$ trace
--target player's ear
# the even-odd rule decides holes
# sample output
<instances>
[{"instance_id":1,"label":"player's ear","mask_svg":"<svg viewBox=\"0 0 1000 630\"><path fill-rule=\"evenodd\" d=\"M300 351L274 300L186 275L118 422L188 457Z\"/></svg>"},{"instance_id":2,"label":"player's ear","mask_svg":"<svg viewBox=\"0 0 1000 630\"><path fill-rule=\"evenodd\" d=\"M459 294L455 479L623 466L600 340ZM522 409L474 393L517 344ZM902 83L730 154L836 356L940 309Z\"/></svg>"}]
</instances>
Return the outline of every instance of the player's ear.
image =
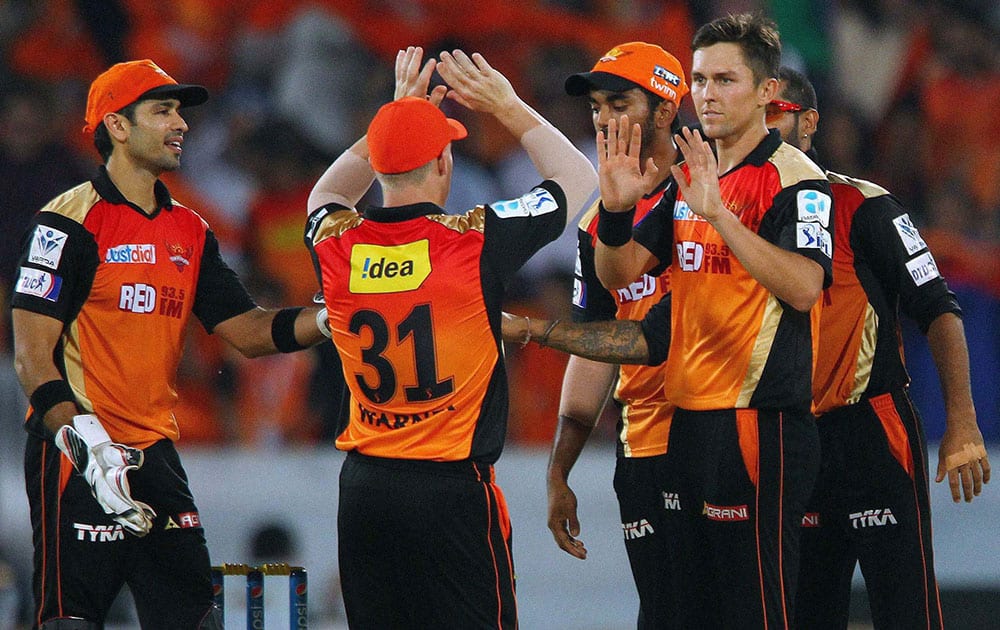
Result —
<instances>
[{"instance_id":1,"label":"player's ear","mask_svg":"<svg viewBox=\"0 0 1000 630\"><path fill-rule=\"evenodd\" d=\"M665 99L660 102L656 109L654 121L657 128L670 128L677 113L678 109L678 105L672 101Z\"/></svg>"},{"instance_id":2,"label":"player's ear","mask_svg":"<svg viewBox=\"0 0 1000 630\"><path fill-rule=\"evenodd\" d=\"M820 116L819 112L813 108L800 113L800 131L810 137L814 135L818 129L818 123Z\"/></svg>"}]
</instances>

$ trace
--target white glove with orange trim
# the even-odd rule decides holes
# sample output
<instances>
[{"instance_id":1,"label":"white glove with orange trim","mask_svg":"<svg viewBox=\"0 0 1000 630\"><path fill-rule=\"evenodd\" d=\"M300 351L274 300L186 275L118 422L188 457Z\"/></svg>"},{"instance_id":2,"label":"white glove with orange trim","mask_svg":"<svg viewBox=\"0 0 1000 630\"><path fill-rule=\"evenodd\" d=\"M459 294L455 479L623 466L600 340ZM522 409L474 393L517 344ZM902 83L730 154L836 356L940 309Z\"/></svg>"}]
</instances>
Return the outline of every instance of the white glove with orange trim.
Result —
<instances>
[{"instance_id":1,"label":"white glove with orange trim","mask_svg":"<svg viewBox=\"0 0 1000 630\"><path fill-rule=\"evenodd\" d=\"M152 518L156 516L155 512L149 505L131 498L127 473L142 466L145 457L141 450L113 442L96 416L92 414L74 415L73 425L63 425L55 435L55 444L70 460L76 469L89 483L94 497L105 511L129 533L141 537L152 529Z\"/></svg>"}]
</instances>

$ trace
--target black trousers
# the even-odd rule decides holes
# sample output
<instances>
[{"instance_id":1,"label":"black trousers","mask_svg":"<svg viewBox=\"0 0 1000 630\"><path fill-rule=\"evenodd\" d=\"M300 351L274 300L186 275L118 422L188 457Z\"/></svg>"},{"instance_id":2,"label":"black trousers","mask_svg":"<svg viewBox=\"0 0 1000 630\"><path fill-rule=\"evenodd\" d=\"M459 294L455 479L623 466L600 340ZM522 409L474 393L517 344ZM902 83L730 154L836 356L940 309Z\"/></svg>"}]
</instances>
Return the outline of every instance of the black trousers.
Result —
<instances>
[{"instance_id":1,"label":"black trousers","mask_svg":"<svg viewBox=\"0 0 1000 630\"><path fill-rule=\"evenodd\" d=\"M352 630L380 630L424 628L464 630L517 628L517 617L509 515L502 492L494 482L492 466L470 462L436 462L387 459L364 456L351 451L341 469L338 521L338 549L341 581L347 618Z\"/></svg>"},{"instance_id":2,"label":"black trousers","mask_svg":"<svg viewBox=\"0 0 1000 630\"><path fill-rule=\"evenodd\" d=\"M819 468L819 442L814 417L809 413L750 409L711 411L676 410L669 439L671 465L662 489L680 503L680 508L664 511L663 536L669 543L667 567L673 616L659 627L753 629L791 626L798 568L800 523Z\"/></svg>"},{"instance_id":3,"label":"black trousers","mask_svg":"<svg viewBox=\"0 0 1000 630\"><path fill-rule=\"evenodd\" d=\"M819 477L803 523L800 585L796 610L798 627L824 629L847 628L852 575L858 562L864 577L875 628L941 628L943 624L933 560L927 455L922 423L904 389L865 400L820 416L818 424L823 453Z\"/></svg>"}]
</instances>

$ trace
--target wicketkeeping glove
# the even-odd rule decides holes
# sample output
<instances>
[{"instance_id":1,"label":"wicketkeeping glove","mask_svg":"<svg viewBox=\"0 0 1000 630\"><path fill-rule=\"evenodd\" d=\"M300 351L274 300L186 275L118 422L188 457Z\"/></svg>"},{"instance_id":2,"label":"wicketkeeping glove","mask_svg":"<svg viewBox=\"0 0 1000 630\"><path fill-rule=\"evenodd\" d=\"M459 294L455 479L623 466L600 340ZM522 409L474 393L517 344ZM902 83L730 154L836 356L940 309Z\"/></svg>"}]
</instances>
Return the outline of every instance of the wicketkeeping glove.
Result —
<instances>
[{"instance_id":1,"label":"wicketkeeping glove","mask_svg":"<svg viewBox=\"0 0 1000 630\"><path fill-rule=\"evenodd\" d=\"M155 512L149 505L131 498L127 473L142 466L145 455L141 450L113 442L96 416L92 414L74 415L73 424L61 427L55 437L55 444L71 461L76 469L89 483L93 495L103 509L108 514L128 532L141 537L150 532Z\"/></svg>"}]
</instances>

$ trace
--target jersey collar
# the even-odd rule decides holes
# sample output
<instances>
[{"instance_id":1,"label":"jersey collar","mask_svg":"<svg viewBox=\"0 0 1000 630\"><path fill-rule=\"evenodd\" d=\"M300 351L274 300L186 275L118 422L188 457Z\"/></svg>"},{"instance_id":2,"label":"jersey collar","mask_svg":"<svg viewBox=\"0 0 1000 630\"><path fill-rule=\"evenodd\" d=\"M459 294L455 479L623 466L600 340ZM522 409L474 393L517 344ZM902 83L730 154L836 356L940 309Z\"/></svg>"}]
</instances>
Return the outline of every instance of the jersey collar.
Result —
<instances>
[{"instance_id":1,"label":"jersey collar","mask_svg":"<svg viewBox=\"0 0 1000 630\"><path fill-rule=\"evenodd\" d=\"M157 210L149 215L136 205L125 198L112 181L105 166L100 165L96 176L91 180L95 189L102 198L114 204L126 205L146 216L153 218L162 210L172 211L173 207L171 196L165 184L158 180L154 183L154 194L157 205Z\"/></svg>"},{"instance_id":2,"label":"jersey collar","mask_svg":"<svg viewBox=\"0 0 1000 630\"><path fill-rule=\"evenodd\" d=\"M445 214L444 210L435 204L428 202L419 203L392 207L384 207L372 206L365 210L363 214L364 218L378 222L400 222L423 216L435 214Z\"/></svg>"}]
</instances>

